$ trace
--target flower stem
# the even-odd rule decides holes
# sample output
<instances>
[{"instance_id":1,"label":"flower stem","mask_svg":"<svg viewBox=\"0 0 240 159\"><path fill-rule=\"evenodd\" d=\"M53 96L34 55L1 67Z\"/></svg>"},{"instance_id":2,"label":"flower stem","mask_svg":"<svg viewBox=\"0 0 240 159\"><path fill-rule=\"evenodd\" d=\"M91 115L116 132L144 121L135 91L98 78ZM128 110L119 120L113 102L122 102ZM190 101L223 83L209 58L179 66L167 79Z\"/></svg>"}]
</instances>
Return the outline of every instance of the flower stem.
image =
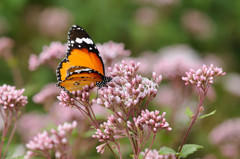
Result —
<instances>
[{"instance_id":1,"label":"flower stem","mask_svg":"<svg viewBox=\"0 0 240 159\"><path fill-rule=\"evenodd\" d=\"M179 148L178 152L180 153L185 142L187 138L187 136L188 136L190 131L198 116L200 112L200 107L202 106L204 98L206 94L206 90L203 95L200 97L200 101L198 106L197 109L197 110L188 128L185 135L184 136L184 137ZM180 158L179 157L178 155L176 159Z\"/></svg>"},{"instance_id":2,"label":"flower stem","mask_svg":"<svg viewBox=\"0 0 240 159\"><path fill-rule=\"evenodd\" d=\"M143 158L144 159L145 159L145 158L149 152L150 151L155 139L156 135L155 133L153 136L153 138L151 144L148 149Z\"/></svg>"},{"instance_id":3,"label":"flower stem","mask_svg":"<svg viewBox=\"0 0 240 159\"><path fill-rule=\"evenodd\" d=\"M16 129L17 123L16 119L17 121L17 113L16 111L16 115L13 128L10 135L9 139L7 143L7 145L5 149L5 151L3 157L4 158L5 158L7 151L7 150L12 139L14 135Z\"/></svg>"},{"instance_id":4,"label":"flower stem","mask_svg":"<svg viewBox=\"0 0 240 159\"><path fill-rule=\"evenodd\" d=\"M114 155L116 159L119 159L115 152L114 152L108 142L107 145L110 150Z\"/></svg>"}]
</instances>

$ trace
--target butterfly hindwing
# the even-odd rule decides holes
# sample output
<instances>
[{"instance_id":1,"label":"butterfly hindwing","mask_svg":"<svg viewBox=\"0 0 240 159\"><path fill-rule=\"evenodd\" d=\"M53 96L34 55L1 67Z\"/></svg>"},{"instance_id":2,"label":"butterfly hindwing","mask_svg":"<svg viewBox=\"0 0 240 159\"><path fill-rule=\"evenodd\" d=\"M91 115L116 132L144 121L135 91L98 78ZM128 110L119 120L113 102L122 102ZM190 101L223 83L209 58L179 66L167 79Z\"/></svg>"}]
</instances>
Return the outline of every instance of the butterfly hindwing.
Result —
<instances>
[{"instance_id":1,"label":"butterfly hindwing","mask_svg":"<svg viewBox=\"0 0 240 159\"><path fill-rule=\"evenodd\" d=\"M78 90L80 90L86 85L91 85L92 83L96 84L97 82L101 82L103 77L103 76L96 71L93 70L88 68L83 68L81 69L72 69L69 73L66 79L63 81L58 82L57 85L64 89L65 90L70 92Z\"/></svg>"}]
</instances>

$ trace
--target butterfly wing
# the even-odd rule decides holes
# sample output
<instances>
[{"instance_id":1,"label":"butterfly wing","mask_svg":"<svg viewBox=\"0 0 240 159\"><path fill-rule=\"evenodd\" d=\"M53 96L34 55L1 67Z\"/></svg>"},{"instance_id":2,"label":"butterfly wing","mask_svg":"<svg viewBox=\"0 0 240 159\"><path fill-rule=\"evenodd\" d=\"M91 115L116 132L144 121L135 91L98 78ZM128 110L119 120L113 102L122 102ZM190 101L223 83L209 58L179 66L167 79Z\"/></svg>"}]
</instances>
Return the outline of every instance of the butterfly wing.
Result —
<instances>
[{"instance_id":1,"label":"butterfly wing","mask_svg":"<svg viewBox=\"0 0 240 159\"><path fill-rule=\"evenodd\" d=\"M81 68L79 69L75 68L71 68L71 72L68 73L68 75L65 80L58 82L57 85L66 91L70 92L80 90L82 90L85 85L91 85L92 83L96 84L97 82L101 82L103 78L103 76L99 73L96 71L89 68Z\"/></svg>"},{"instance_id":2,"label":"butterfly wing","mask_svg":"<svg viewBox=\"0 0 240 159\"><path fill-rule=\"evenodd\" d=\"M67 78L67 70L74 66L79 66L86 67L92 69L96 71L104 76L105 74L104 69L104 65L102 59L99 54L99 52L91 39L84 29L79 26L75 25L73 25L70 29L68 35L68 47L67 55L59 65L56 72L57 72L57 77L58 81L63 81Z\"/></svg>"}]
</instances>

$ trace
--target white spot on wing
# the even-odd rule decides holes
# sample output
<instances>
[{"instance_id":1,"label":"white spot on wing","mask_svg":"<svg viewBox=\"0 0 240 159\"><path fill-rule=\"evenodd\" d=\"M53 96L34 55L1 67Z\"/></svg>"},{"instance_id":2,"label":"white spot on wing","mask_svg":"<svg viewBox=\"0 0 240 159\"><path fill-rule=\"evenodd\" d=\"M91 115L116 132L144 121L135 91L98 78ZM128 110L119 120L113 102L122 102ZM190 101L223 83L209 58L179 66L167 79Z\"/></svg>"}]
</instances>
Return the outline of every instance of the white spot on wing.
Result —
<instances>
[{"instance_id":1,"label":"white spot on wing","mask_svg":"<svg viewBox=\"0 0 240 159\"><path fill-rule=\"evenodd\" d=\"M84 71L88 72L87 71L90 73L92 70L93 69L85 68L87 69L75 70L74 73L80 73Z\"/></svg>"},{"instance_id":2,"label":"white spot on wing","mask_svg":"<svg viewBox=\"0 0 240 159\"><path fill-rule=\"evenodd\" d=\"M76 38L76 42L79 43L85 42L85 43L89 44L93 44L93 41L89 38Z\"/></svg>"}]
</instances>

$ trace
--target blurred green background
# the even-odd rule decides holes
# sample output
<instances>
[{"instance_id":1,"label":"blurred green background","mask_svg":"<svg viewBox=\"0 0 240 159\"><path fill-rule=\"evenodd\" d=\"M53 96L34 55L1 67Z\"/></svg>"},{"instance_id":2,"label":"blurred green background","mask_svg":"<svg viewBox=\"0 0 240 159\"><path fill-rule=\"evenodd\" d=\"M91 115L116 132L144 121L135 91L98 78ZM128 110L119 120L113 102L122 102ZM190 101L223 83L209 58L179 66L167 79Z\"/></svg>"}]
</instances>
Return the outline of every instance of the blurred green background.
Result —
<instances>
[{"instance_id":1,"label":"blurred green background","mask_svg":"<svg viewBox=\"0 0 240 159\"><path fill-rule=\"evenodd\" d=\"M46 84L50 82L56 82L56 77L54 72L48 68L43 66L36 71L31 72L28 68L28 60L31 53L38 54L41 52L44 45L49 45L51 41L56 41L67 42L67 32L72 24L78 24L84 28L95 42L102 43L106 42L110 40L117 42L123 42L126 49L131 50L133 57L137 57L144 51L148 50L155 52L163 47L178 44L187 44L191 47L198 53L200 57L204 57L210 53L220 58L224 64L223 69L228 73L234 72L239 74L240 70L240 1L236 0L229 1L223 0L209 0L205 1L201 0L165 0L152 1L142 0L103 0L99 1L95 0L43 0L39 1L31 0L0 0L0 37L5 36L12 38L14 41L14 59L10 62L0 57L1 66L0 71L1 76L0 84L16 85L11 74L10 68L18 67L24 80L17 86L26 88L26 95L29 96L29 103L26 109L27 113L33 110L42 110L41 106L33 103L31 97L35 94ZM209 143L208 136L209 132L217 125L227 119L239 117L240 111L240 101L239 96L228 92L222 87L221 83L216 83L216 100L207 103L210 105L209 111L216 109L218 110L216 115L198 122L190 134L188 142L202 145L205 147L189 158L195 156L201 158L209 154L214 154L219 158L224 158L221 154L220 150ZM173 128L172 134L159 143L169 146L172 141L177 135ZM159 149L158 144L154 148ZM235 83L235 85L240 85L240 83Z\"/></svg>"}]
</instances>

